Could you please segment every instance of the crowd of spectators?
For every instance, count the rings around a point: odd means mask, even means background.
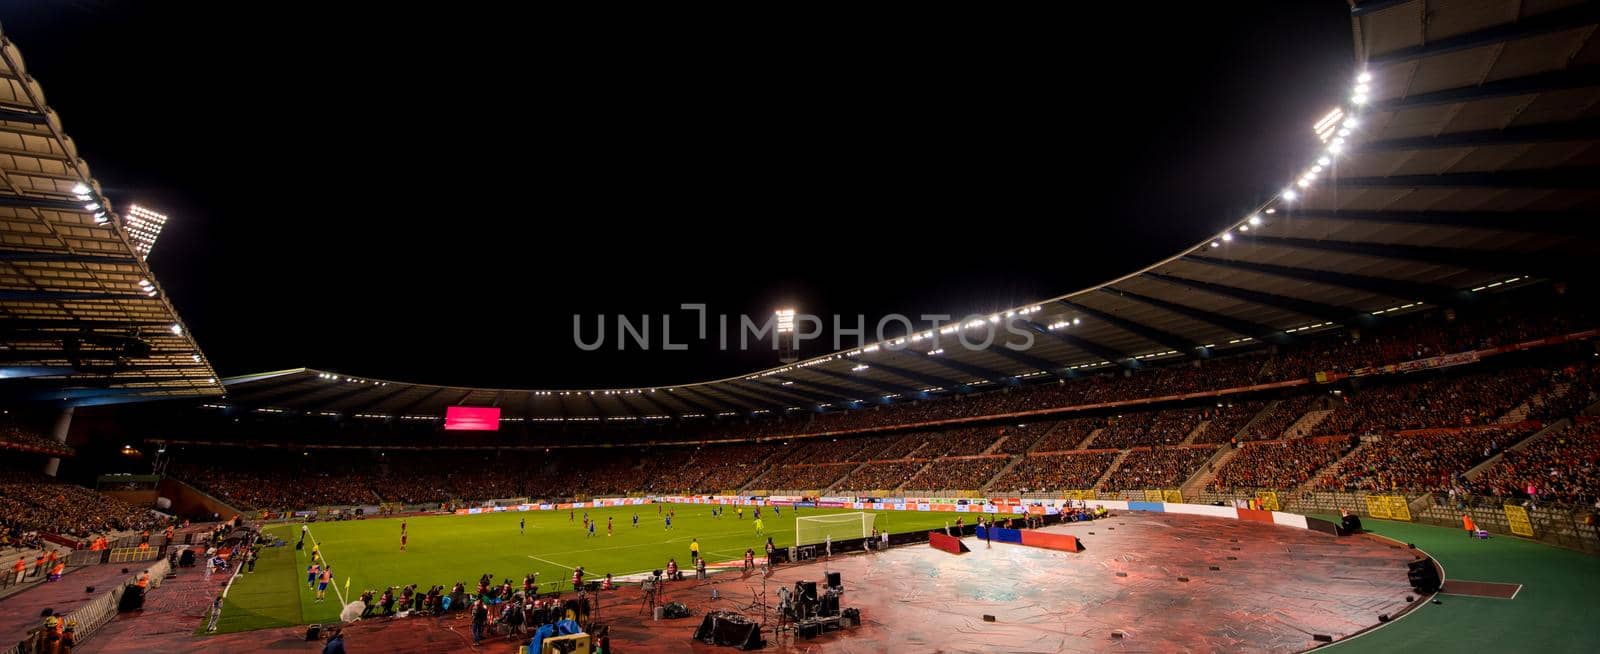
[[[126,530],[152,529],[164,524],[163,520],[149,509],[138,507],[87,488],[63,482],[43,474],[8,470],[0,473],[0,531],[13,544],[37,543],[39,533],[49,533],[84,540],[91,536]]]
[[[1507,452],[1504,457],[1470,484],[1469,489],[1478,495],[1589,506],[1600,499],[1600,422],[1587,422],[1569,428],[1562,432],[1545,436],[1521,450]]]
[[[1210,486],[1214,490],[1251,490],[1255,489],[1292,490],[1307,482],[1319,470],[1333,462],[1353,448],[1359,440],[1352,438],[1332,437],[1328,438],[1309,438],[1260,443],[1245,443],[1241,450],[1218,471]]]
[[[1172,489],[1181,484],[1197,471],[1216,451],[1216,447],[1157,447],[1131,450],[1103,484],[1105,490]]]
[[[1456,377],[1431,378],[1421,381],[1403,380],[1345,395],[1342,403],[1314,429],[1312,435],[1367,434],[1391,431],[1440,427],[1454,427],[1489,424],[1523,401],[1539,388],[1544,375],[1539,369],[1525,368],[1505,371],[1482,372]]]
[[[0,449],[21,449],[29,451],[59,456],[71,456],[75,453],[71,447],[23,426],[8,423],[0,425]]]
[[[1206,416],[1206,409],[1169,409],[1160,411],[1148,411],[1121,415],[1109,421],[1109,425],[1090,445],[1096,448],[1126,448],[1163,445],[1177,445],[1183,443]]]
[[[851,463],[834,463],[814,465],[784,465],[774,466],[751,483],[753,488],[772,491],[783,490],[821,490],[830,486],[848,473],[859,464]]]
[[[1318,396],[1310,395],[1303,395],[1282,399],[1246,429],[1243,440],[1275,440],[1284,437],[1286,431],[1315,406]]]
[[[1385,435],[1367,442],[1341,464],[1336,474],[1327,475],[1315,482],[1321,490],[1383,492],[1398,491],[1445,492],[1461,485],[1466,471],[1528,435],[1528,431],[1509,431],[1500,427],[1476,430],[1434,432],[1406,435]]]
[[[920,460],[910,460],[867,464],[852,472],[836,485],[841,489],[857,491],[887,490],[897,488],[908,480],[928,462]]]
[[[994,452],[1002,454],[1020,455],[1030,450],[1041,438],[1049,427],[1049,423],[1029,423],[1004,428],[1002,432],[1006,437]]]
[[[1267,402],[1258,400],[1251,401],[1224,402],[1213,408],[1207,409],[1204,416],[1205,426],[1193,443],[1224,443],[1233,441],[1246,424],[1266,407]]]
[[[1026,456],[996,481],[992,488],[998,491],[1038,492],[1091,489],[1119,454],[1116,450],[1084,451]]]
[[[1038,428],[1046,430],[1047,434],[1042,438],[1034,449],[1035,452],[1046,452],[1067,451],[1077,449],[1081,443],[1097,430],[1102,429],[1107,426],[1107,419],[1103,417],[1079,417],[1037,425]],[[1098,447],[1092,443],[1090,447]]]
[[[967,459],[943,459],[934,461],[930,466],[905,483],[905,488],[926,491],[971,490],[979,490],[1008,463],[1009,457],[984,457]]]

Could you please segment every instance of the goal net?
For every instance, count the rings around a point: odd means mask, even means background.
[[[808,545],[822,543],[830,538],[836,541],[869,537],[872,532],[875,515],[871,513],[860,512],[815,516],[800,516],[796,518],[796,545]]]

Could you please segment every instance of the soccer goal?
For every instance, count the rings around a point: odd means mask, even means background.
[[[862,512],[813,516],[800,516],[796,518],[796,545],[807,545],[821,543],[830,538],[835,541],[869,537],[873,529],[875,514]]]

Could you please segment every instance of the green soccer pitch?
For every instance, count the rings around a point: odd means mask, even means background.
[[[363,590],[417,584],[421,592],[436,584],[448,589],[459,580],[473,593],[482,574],[489,573],[497,583],[509,577],[519,590],[524,575],[537,571],[542,591],[569,590],[572,568],[582,566],[588,580],[602,579],[607,572],[619,577],[664,568],[670,557],[689,572],[690,539],[698,539],[703,556],[710,562],[740,560],[748,547],[763,555],[766,536],[756,535],[752,507],[745,507],[742,521],[730,505],[720,518],[712,518],[710,504],[650,504],[586,510],[598,522],[594,537],[586,537],[580,508],[570,519],[567,511],[504,512],[475,515],[414,516],[407,518],[407,551],[399,550],[400,518],[313,523],[304,550],[294,550],[301,526],[297,523],[268,528],[268,533],[289,542],[287,547],[264,548],[254,573],[238,575],[226,599],[217,632],[231,632],[301,624],[337,622],[343,602],[356,600]],[[897,533],[939,528],[957,516],[941,512],[871,511],[876,529]],[[336,576],[324,602],[316,604],[314,590],[306,586],[305,580],[313,539]],[[771,507],[762,507],[764,527],[779,548],[794,544],[795,512],[786,507],[774,518]],[[802,517],[857,512],[851,509],[806,509],[799,510]],[[827,527],[841,540],[848,531],[860,532],[859,524]],[[657,508],[677,512],[669,531]],[[612,521],[614,535],[607,537],[606,520]],[[519,533],[518,521],[527,519],[525,533]],[[636,512],[640,526],[631,525]]]

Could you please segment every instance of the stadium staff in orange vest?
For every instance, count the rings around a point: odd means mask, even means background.
[[[1475,524],[1469,514],[1463,514],[1462,518],[1464,530],[1469,537],[1475,536],[1477,530]]]
[[[65,566],[64,561],[57,561],[50,571],[47,581],[55,581],[59,580],[64,572],[64,568]]]
[[[148,569],[140,574],[136,581],[136,585],[142,591],[148,588],[149,584],[149,576]]]
[[[26,561],[24,556],[19,556],[18,560],[13,567],[13,571],[15,572],[15,582],[20,584],[25,577],[27,568]]]

